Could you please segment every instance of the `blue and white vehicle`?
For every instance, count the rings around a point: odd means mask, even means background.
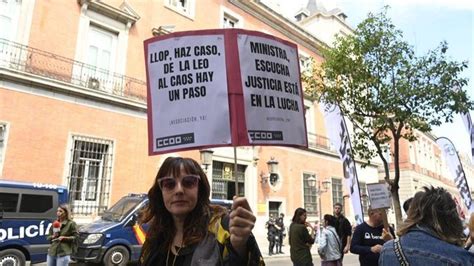
[[[101,215],[100,219],[79,228],[79,245],[77,253],[71,256],[75,261],[86,263],[99,263],[103,265],[126,265],[130,261],[137,261],[140,255],[142,245],[144,242],[148,225],[140,223],[139,219],[141,212],[148,204],[148,198],[146,194],[130,194],[123,197],[115,204]],[[211,203],[224,206],[230,209],[233,201],[227,200],[211,200]]]
[[[49,232],[49,229],[56,217],[56,212],[59,205],[68,201],[68,192],[66,187],[52,184],[28,183],[0,180],[0,265],[25,265],[27,260],[36,263],[46,261],[47,251],[50,244],[46,237]]]

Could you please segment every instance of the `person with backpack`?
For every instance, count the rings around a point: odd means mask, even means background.
[[[331,215],[327,214],[324,217],[324,228],[321,233],[319,240],[318,254],[320,255],[321,259],[321,266],[342,266],[342,244],[335,227],[337,223],[337,218]]]

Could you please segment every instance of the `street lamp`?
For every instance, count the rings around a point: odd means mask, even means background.
[[[322,215],[321,196],[322,194],[328,191],[329,187],[329,186],[331,182],[327,180],[325,180],[321,182],[321,180],[318,181],[314,175],[312,175],[308,178],[307,183],[308,181],[308,186],[314,189],[317,183],[318,186],[317,187],[315,192],[318,197],[319,217],[320,227],[322,224]],[[322,186],[321,188],[321,184],[322,182]]]
[[[206,174],[207,174],[208,167],[212,164],[212,160],[213,152],[215,151],[209,150],[200,150],[200,156],[201,164],[204,166]]]
[[[274,157],[270,157],[272,158],[267,162],[268,172],[268,174],[266,174],[262,171],[260,174],[261,180],[259,181],[263,184],[267,182],[268,181],[272,184],[278,180],[278,162]]]

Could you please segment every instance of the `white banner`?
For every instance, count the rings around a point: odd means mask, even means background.
[[[440,148],[444,156],[446,163],[451,174],[458,189],[462,199],[465,205],[470,213],[474,212],[474,206],[464,171],[455,148],[451,141],[444,137],[436,139],[436,142]]]
[[[262,36],[254,36],[246,34],[238,34],[237,40],[241,70],[241,76],[244,100],[244,105],[246,117],[246,125],[250,144],[270,144],[277,145],[283,143],[291,145],[307,146],[307,137],[305,124],[303,98],[300,80],[298,53],[295,44],[291,45],[274,39]]]
[[[321,103],[319,105],[324,116],[324,119],[329,138],[332,144],[338,151],[343,164],[344,177],[346,186],[349,192],[354,212],[355,220],[357,224],[363,223],[363,214],[358,179],[356,169],[356,164],[350,155],[351,151],[350,137],[344,120],[337,105],[325,105]]]
[[[461,114],[461,116],[467,131],[470,136],[471,148],[471,162],[473,162],[474,164],[474,126],[469,112]]]
[[[199,35],[176,37],[148,43],[147,49],[147,63],[149,93],[149,121],[151,121],[151,131],[152,153],[203,146],[214,144],[231,144],[231,136],[225,55],[224,34],[220,35]]]

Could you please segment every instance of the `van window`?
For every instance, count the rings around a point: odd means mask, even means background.
[[[7,212],[15,212],[17,207],[18,201],[18,194],[16,193],[5,193],[1,192],[0,195],[0,211]]]
[[[22,194],[22,196],[20,208],[20,212],[37,213],[42,213],[47,211],[53,208],[53,200],[51,195],[42,195],[26,194]]]

